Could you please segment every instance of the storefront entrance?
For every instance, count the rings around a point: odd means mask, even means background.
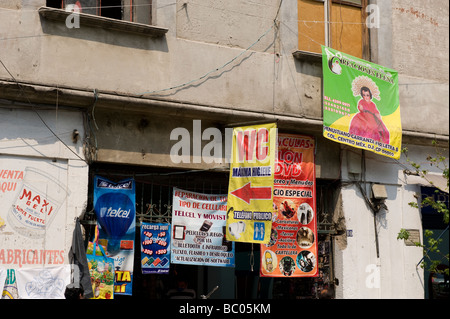
[[[260,248],[258,244],[235,243],[236,264],[235,268],[196,266],[177,264],[171,264],[169,275],[141,274],[140,246],[136,245],[135,252],[133,287],[133,298],[166,299],[170,297],[168,292],[180,285],[180,280],[195,292],[195,299],[210,294],[210,299],[301,299],[334,298],[333,245],[333,230],[332,215],[335,195],[339,186],[324,180],[317,180],[316,190],[318,205],[319,254],[318,258],[319,268],[319,276],[315,278],[279,278],[261,277],[259,273]],[[143,222],[157,222],[170,223],[172,214],[172,187],[207,194],[226,194],[228,190],[228,172],[220,171],[183,171],[115,165],[98,164],[91,167],[90,178],[89,206],[82,220],[86,233],[86,241],[93,238],[96,220],[93,210],[92,183],[94,176],[98,175],[115,182],[128,178],[133,177],[136,183],[136,228]],[[139,233],[137,229],[135,242],[139,243]],[[114,298],[130,298],[130,296],[118,296]]]

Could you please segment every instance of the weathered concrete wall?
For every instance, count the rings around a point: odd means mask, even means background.
[[[297,1],[284,1],[278,12],[278,1],[266,1],[248,4],[243,2],[217,1],[209,3],[198,1],[177,1],[161,0],[155,1],[155,22],[169,30],[165,37],[156,39],[135,34],[116,32],[81,25],[79,29],[66,27],[64,22],[50,21],[39,16],[36,10],[45,4],[44,0],[21,1],[17,0],[1,4],[9,10],[2,11],[2,43],[2,59],[17,79],[52,86],[65,86],[90,91],[94,89],[131,95],[141,95],[210,106],[266,113],[282,114],[300,118],[322,119],[321,66],[296,60],[291,54],[297,50]],[[440,97],[448,94],[448,38],[444,34],[448,29],[448,3],[431,4],[426,1],[407,2],[401,0],[380,2],[381,20],[380,29],[371,31],[377,40],[371,44],[378,63],[399,70],[403,128],[407,130],[448,135],[447,121],[449,104]],[[422,114],[433,122],[416,121],[416,114]],[[0,69],[0,77],[6,79],[10,77],[4,69]],[[274,25],[274,18],[278,16],[279,24]],[[442,114],[438,118],[431,114]]]
[[[438,82],[448,82],[449,78],[449,71],[448,67],[449,59],[449,39],[448,35],[449,19],[449,1],[420,1],[394,0],[392,3],[392,14],[393,28],[392,32],[393,40],[393,67],[405,76],[409,76],[431,80]]]
[[[449,101],[442,96],[449,96],[449,40],[448,36],[449,16],[449,1],[430,1],[422,0],[413,2],[404,0],[373,1],[378,4],[380,9],[380,28],[371,30],[372,36],[372,55],[377,63],[393,68],[399,72],[400,100],[403,129],[415,132],[422,132],[448,135],[449,131],[448,121],[449,113]]]
[[[231,129],[224,126],[223,122],[216,121],[209,119],[200,120],[187,117],[183,119],[167,116],[138,113],[125,114],[118,111],[106,111],[102,109],[94,112],[95,121],[92,125],[95,136],[98,141],[98,150],[97,157],[99,161],[129,163],[140,165],[181,168],[198,169],[210,168],[228,170],[231,151]],[[340,146],[336,143],[323,139],[316,135],[317,140],[316,161],[316,174],[318,178],[338,179],[340,170],[339,166]],[[176,144],[185,142],[188,146],[187,152],[173,152],[178,149]],[[209,135],[211,129],[221,133],[218,138]],[[176,134],[180,129],[186,132],[183,136]],[[194,144],[201,146],[194,150]],[[285,133],[292,131],[280,130]]]
[[[363,175],[349,173],[350,161],[360,163],[364,160],[360,151],[348,148],[343,152],[342,165],[342,179],[345,185],[342,190],[343,206],[348,234],[346,248],[335,247],[335,254],[336,276],[341,284],[337,288],[337,297],[345,299],[376,299],[380,298],[407,299],[424,299],[424,285],[423,269],[417,265],[423,256],[422,248],[414,246],[406,246],[403,240],[396,240],[401,229],[415,229],[420,231],[420,240],[423,244],[423,237],[420,209],[411,207],[408,203],[417,201],[416,197],[420,192],[420,185],[412,183],[404,171],[405,167],[411,169],[404,155],[398,162],[380,161],[378,156],[366,153],[365,163],[366,169]],[[388,199],[384,200],[388,210],[381,209],[374,219],[374,214],[366,203],[360,190],[354,180],[359,180],[368,197],[371,198],[371,183],[377,183],[385,185]],[[426,156],[436,154],[436,150],[431,147],[413,147],[409,148],[408,159],[422,164],[422,168],[432,173],[440,173],[438,168],[426,164]],[[378,236],[379,256],[377,254],[375,227]],[[361,183],[364,179],[368,184]]]
[[[268,0],[252,1],[229,1],[223,0],[211,2],[207,2],[198,0],[191,0],[187,1],[177,1],[176,10],[176,31],[177,37],[188,40],[208,43],[216,45],[246,49],[252,44],[251,39],[257,40],[262,34],[262,33],[272,27],[279,8],[279,1]],[[251,48],[254,51],[264,52],[273,47],[273,37],[264,37]]]
[[[84,135],[83,118],[80,112],[68,111],[61,109],[57,111],[38,109],[39,117],[35,111],[23,109],[24,105],[0,103],[0,199],[2,204],[0,208],[0,268],[31,268],[51,265],[55,266],[69,263],[68,253],[71,246],[75,218],[80,216],[85,210],[87,205],[88,167],[84,160],[82,139]],[[78,129],[80,138],[75,144],[72,140],[73,129]],[[46,214],[39,209],[45,210],[44,206],[50,208]],[[50,130],[60,137],[56,138]],[[30,203],[25,202],[28,197]],[[43,226],[42,231],[38,229]]]
[[[122,99],[109,100],[103,95],[96,106],[93,132],[98,140],[98,161],[147,165],[191,168],[224,167],[220,162],[205,166],[194,162],[175,164],[170,158],[170,151],[175,141],[170,141],[170,132],[179,127],[187,128],[192,135],[193,119],[202,119],[202,129],[213,127],[224,130],[224,126],[234,122],[233,112],[243,110],[256,115],[264,114],[316,121],[308,127],[301,124],[283,128],[291,132],[311,132],[318,138],[317,157],[317,177],[348,180],[355,177],[347,174],[347,152],[340,153],[341,146],[323,139],[310,127],[320,128],[322,113],[322,81],[320,64],[299,61],[292,56],[298,44],[297,1],[284,1],[278,12],[278,1],[247,2],[243,1],[156,0],[154,20],[158,26],[168,28],[167,36],[155,39],[136,34],[116,32],[81,25],[79,29],[70,29],[62,22],[53,22],[39,16],[36,9],[45,4],[45,0],[10,0],[0,2],[0,57],[16,80],[57,88],[72,88],[72,92],[60,99],[69,104],[75,102],[75,91],[88,96],[76,101],[88,109],[94,105],[94,89],[112,95],[119,93]],[[338,298],[423,298],[422,273],[414,267],[423,254],[418,247],[407,247],[395,238],[400,228],[420,228],[420,213],[407,205],[418,188],[413,185],[406,185],[398,162],[367,154],[366,181],[386,184],[388,195],[388,212],[381,212],[376,219],[380,248],[380,258],[376,258],[373,216],[354,184],[343,189],[342,193],[347,229],[353,230],[353,237],[347,238],[347,249],[336,251],[336,257],[337,275],[342,284],[338,289]],[[448,2],[440,1],[379,0],[381,27],[371,31],[374,62],[400,71],[400,94],[403,129],[413,132],[448,135]],[[58,231],[73,226],[73,217],[79,215],[86,200],[88,167],[50,135],[30,112],[2,109],[0,140],[2,144],[2,165],[8,169],[15,169],[25,161],[39,162],[39,168],[65,177],[61,179],[72,191],[65,207],[67,213],[54,225]],[[76,154],[82,155],[81,144],[71,145],[70,134],[75,127],[81,132],[82,123],[81,114],[58,113],[57,122],[54,110],[45,114],[45,118]],[[180,106],[169,111],[162,102],[150,108],[147,103],[135,101],[139,95],[176,103]],[[55,245],[69,247],[71,231],[50,238]],[[197,110],[199,106],[216,110],[207,117],[193,115],[189,108]],[[25,247],[25,239],[10,238],[5,248]],[[413,146],[413,154],[416,159],[432,150]],[[12,76],[0,66],[0,79],[7,80]],[[2,194],[2,200],[13,201],[14,193]],[[379,285],[372,280],[375,271],[379,271]],[[56,249],[39,244],[35,249]],[[59,165],[56,171],[52,160],[55,156]],[[0,236],[12,235],[15,231],[9,230]],[[277,12],[279,24],[272,24]],[[2,210],[0,216],[4,219],[8,211]],[[109,107],[105,100],[114,104],[114,109]],[[133,95],[133,102],[123,99]]]
[[[393,1],[393,65],[403,76],[400,83],[401,103],[403,110],[403,123],[407,129],[448,135],[449,101],[444,97],[449,95],[449,39],[448,35],[449,17],[449,1],[443,1],[434,2],[428,1]],[[416,118],[418,113],[422,119],[427,119],[426,124]]]

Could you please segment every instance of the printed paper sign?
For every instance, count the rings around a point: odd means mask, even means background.
[[[170,266],[170,237],[171,229],[170,224],[158,223],[142,223],[141,228],[141,266],[143,274],[168,274]]]
[[[322,46],[323,74],[324,83],[323,112],[324,123],[323,136],[333,141],[373,152],[377,154],[397,159],[401,157],[402,132],[400,110],[398,82],[398,72],[357,58],[324,46]]]
[[[233,134],[228,197],[228,210],[226,234],[228,239],[234,241],[256,243],[265,243],[269,242],[272,220],[274,167],[276,150],[276,137],[277,133],[276,124],[268,124],[234,128]]]
[[[234,242],[228,241],[225,236],[227,203],[227,195],[215,195],[196,193],[174,188],[173,193],[173,201],[171,247],[171,263],[198,265],[230,267],[234,267],[235,261]]]
[[[132,285],[134,261],[135,219],[135,184],[133,179],[129,179],[115,183],[101,177],[95,175],[94,184],[94,208],[99,226],[99,243],[105,247],[107,256],[114,258],[115,272],[115,294],[132,295]]]
[[[260,246],[260,272],[262,276],[279,277],[314,277],[318,275],[317,256],[317,231],[315,181],[315,161],[314,157],[315,143],[314,138],[308,136],[279,134],[278,139],[278,152],[275,172],[274,189],[274,219],[269,243]]]

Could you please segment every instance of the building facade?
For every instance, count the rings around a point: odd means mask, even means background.
[[[89,236],[95,221],[92,206],[92,181],[95,174],[117,181],[127,176],[136,178],[138,221],[157,219],[171,221],[171,187],[213,193],[227,193],[228,173],[226,138],[227,128],[243,123],[277,122],[279,132],[315,136],[319,238],[328,248],[323,265],[327,278],[288,281],[296,293],[290,294],[284,281],[258,277],[258,249],[238,244],[236,269],[188,268],[199,296],[218,284],[221,288],[212,297],[219,298],[318,298],[323,285],[333,288],[333,298],[425,298],[424,271],[417,265],[423,255],[422,249],[396,239],[401,228],[417,231],[422,239],[423,229],[420,209],[408,205],[420,191],[420,182],[406,174],[410,167],[405,155],[395,160],[330,141],[323,137],[323,107],[321,44],[398,71],[403,140],[409,158],[422,163],[434,151],[433,140],[446,152],[448,144],[448,1],[357,1],[263,0],[256,2],[241,1],[159,0],[117,1],[112,4],[97,0],[76,1],[8,0],[0,3],[0,171],[1,192],[0,229],[0,267],[13,269],[67,263],[76,218],[80,218]],[[19,189],[31,174],[39,174],[33,181],[45,181],[46,190],[37,188],[36,192],[50,196],[49,190],[61,189],[54,197],[56,217],[44,221],[46,231],[26,231],[14,211],[20,197]],[[162,292],[144,288],[160,280],[142,275],[136,269],[135,292],[159,299]],[[375,214],[364,197],[371,197],[373,185],[382,185],[385,206]],[[190,152],[175,155],[172,148],[180,138],[179,132],[189,132]],[[209,128],[219,128],[221,143],[213,152],[205,147],[212,139]],[[429,166],[430,172],[439,173],[435,166]],[[48,257],[34,258],[37,253]]]

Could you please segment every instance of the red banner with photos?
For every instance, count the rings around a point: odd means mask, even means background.
[[[300,135],[278,134],[278,153],[275,168],[274,191],[273,197],[274,209],[270,243],[260,245],[260,275],[268,277],[316,277],[318,273],[318,265],[317,258],[318,254],[316,206],[315,149],[315,138],[308,136]]]

